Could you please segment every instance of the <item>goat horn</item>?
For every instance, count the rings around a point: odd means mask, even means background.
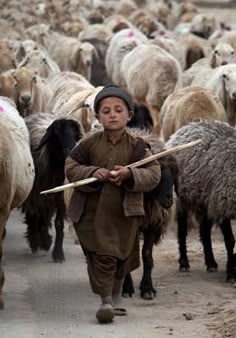
[[[182,145],[171,148],[163,151],[157,154],[152,155],[146,158],[126,166],[127,168],[131,168],[138,167],[168,155],[173,154],[186,149],[194,146],[203,142],[199,139],[192,142]],[[84,185],[97,181],[97,178],[93,177],[89,178],[70,183],[65,185],[59,186],[49,190],[41,191],[40,194],[43,194],[54,193],[62,191]]]

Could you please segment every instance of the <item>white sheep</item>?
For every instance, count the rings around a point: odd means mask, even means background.
[[[222,103],[225,109],[228,121],[230,125],[236,125],[236,64],[229,64],[227,65],[218,67],[209,71],[199,72],[192,83],[192,85],[200,85],[211,90],[213,94],[218,96]]]
[[[0,97],[0,108],[1,114],[0,125],[1,143],[0,148],[1,158],[0,183],[1,181],[0,211],[0,309],[3,309],[4,304],[2,294],[2,288],[4,281],[4,273],[2,264],[3,246],[3,236],[8,218],[12,209],[20,206],[28,196],[32,187],[34,179],[34,165],[30,150],[28,130],[23,119],[19,114],[13,102],[7,98],[3,97]]]
[[[121,76],[120,66],[123,59],[125,55],[138,45],[148,43],[147,37],[136,29],[124,29],[113,35],[109,46],[107,50],[105,62],[107,73],[109,77],[115,84],[120,86],[124,86],[124,82]]]
[[[205,69],[214,68],[231,63],[235,56],[234,50],[230,44],[224,43],[218,43],[214,49],[209,55],[209,56],[201,59],[195,62],[190,68],[183,72],[181,80],[181,86],[184,87],[190,86],[195,77],[199,72],[201,69]]]
[[[59,36],[55,39],[51,43],[48,50],[49,54],[53,60],[57,63],[62,71],[73,71],[83,75],[86,79],[90,80],[91,76],[91,71],[93,54],[96,53],[95,47],[91,43],[85,42],[81,42],[77,39],[72,37]]]
[[[60,71],[60,69],[56,62],[50,58],[47,54],[40,50],[34,50],[28,53],[27,53],[23,60],[18,64],[17,68],[27,67],[28,68],[35,71],[39,76],[43,78],[47,78],[51,73],[55,73]]]
[[[126,89],[137,102],[145,102],[150,111],[154,127],[157,133],[159,133],[160,124],[159,123],[159,113],[165,100],[174,90],[182,71],[179,63],[173,56],[158,46],[142,44],[136,47],[123,58],[121,65],[121,73],[124,79]]]

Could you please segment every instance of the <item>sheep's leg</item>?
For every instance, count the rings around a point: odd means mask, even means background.
[[[53,215],[53,213],[51,209],[41,209],[39,212],[40,216],[39,221],[39,225],[40,245],[40,249],[43,250],[47,251],[50,249],[52,242],[52,237],[49,233],[49,228],[51,227],[51,223],[50,222]]]
[[[52,254],[53,259],[55,263],[61,263],[66,260],[65,259],[63,248],[64,228],[64,220],[65,210],[64,201],[62,201],[60,205],[57,208],[56,216],[55,220],[55,224],[56,236],[54,247]]]
[[[177,232],[179,248],[179,252],[180,256],[179,261],[179,271],[183,272],[185,271],[189,271],[190,267],[189,261],[187,255],[186,239],[187,237],[187,211],[181,208],[177,205]]]
[[[231,280],[235,282],[236,278],[236,258],[234,254],[232,253],[234,252],[235,240],[234,235],[232,231],[231,223],[229,219],[227,219],[221,224],[220,225],[221,229],[224,239],[225,245],[227,252],[227,268],[226,266],[227,281],[231,281]]]
[[[212,222],[206,217],[203,216],[203,217],[200,223],[200,238],[202,242],[204,250],[205,262],[207,269],[208,272],[213,272],[217,270],[218,266],[217,262],[215,261],[212,248],[211,235]]]
[[[153,132],[155,132],[155,134],[159,135],[160,133],[160,123],[158,115],[158,110],[151,106],[148,106],[148,110],[149,109],[153,124]]]
[[[35,214],[32,215],[32,213],[26,210],[25,215],[25,223],[27,224],[27,228],[25,236],[32,252],[33,253],[34,253],[39,249],[40,245],[39,223],[39,217]]]
[[[6,233],[5,228],[10,211],[8,208],[3,208],[5,209],[0,209],[0,309],[1,311],[4,307],[4,305],[2,291],[5,279],[4,275],[3,262],[2,263],[3,255],[3,241]]]
[[[134,288],[131,274],[129,274],[131,273],[127,274],[124,280],[122,290],[122,296],[126,298],[131,297],[133,296],[134,292]]]
[[[153,250],[153,246],[155,239],[155,230],[151,227],[147,227],[147,228],[144,232],[144,239],[142,251],[143,269],[143,274],[142,279],[140,284],[141,298],[148,300],[152,300],[155,296],[156,295],[156,291],[153,286],[152,281],[151,272],[152,274],[153,262],[152,252]]]

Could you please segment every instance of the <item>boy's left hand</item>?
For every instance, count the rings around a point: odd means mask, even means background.
[[[110,175],[111,175],[109,181],[117,185],[118,186],[120,186],[122,182],[123,181],[129,178],[132,174],[129,168],[122,166],[118,165],[117,164],[111,172]]]

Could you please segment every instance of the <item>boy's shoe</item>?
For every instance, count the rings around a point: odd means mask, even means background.
[[[96,314],[96,317],[100,324],[101,323],[108,323],[112,322],[115,315],[114,310],[111,304],[102,304],[98,310]]]

